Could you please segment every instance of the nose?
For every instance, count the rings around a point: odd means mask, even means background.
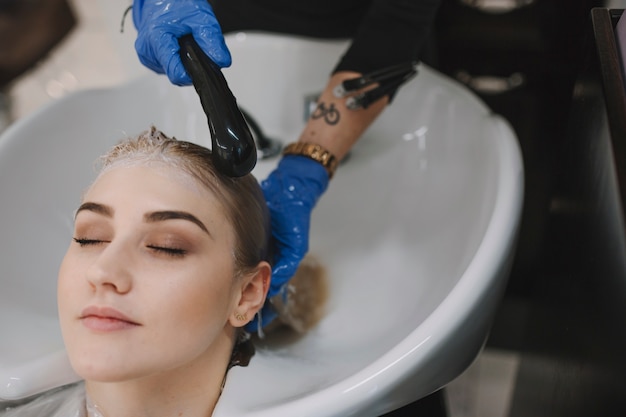
[[[132,289],[132,275],[131,271],[132,263],[132,257],[129,248],[123,243],[114,240],[106,244],[105,248],[100,252],[88,269],[86,278],[94,291],[104,291],[111,290],[119,294],[126,294]]]

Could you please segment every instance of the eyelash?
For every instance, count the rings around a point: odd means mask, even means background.
[[[187,251],[183,249],[171,247],[164,247],[152,245],[147,245],[148,248],[167,255],[169,256],[176,257],[182,257],[186,255]]]
[[[183,257],[188,252],[184,249],[171,247],[165,247],[153,245],[147,245],[148,248],[157,252],[165,254],[169,256],[176,257]],[[96,245],[101,244],[107,242],[102,240],[82,238],[74,238],[72,239],[82,247],[90,245]]]
[[[72,239],[82,247],[89,245],[95,245],[100,244],[105,242],[101,240],[82,238],[74,238]]]

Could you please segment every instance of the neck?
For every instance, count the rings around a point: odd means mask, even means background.
[[[180,367],[135,379],[117,382],[108,382],[86,381],[88,409],[88,417],[191,417],[211,417],[219,397],[230,357],[230,350],[217,353],[213,350],[202,355],[195,360]]]

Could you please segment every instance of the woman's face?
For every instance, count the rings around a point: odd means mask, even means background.
[[[76,215],[74,237],[60,268],[58,286],[58,301],[61,326],[69,357],[76,372],[84,379],[109,382],[129,380],[190,366],[230,347],[232,330],[228,323],[239,298],[234,271],[233,251],[234,233],[214,195],[186,174],[164,166],[137,165],[113,168],[101,175],[87,192]]]

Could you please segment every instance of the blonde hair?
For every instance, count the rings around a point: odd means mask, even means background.
[[[129,138],[121,142],[100,158],[100,175],[113,167],[138,164],[162,163],[170,167],[178,168],[195,179],[215,195],[222,206],[227,217],[235,232],[235,240],[234,257],[236,273],[245,273],[256,267],[260,261],[270,261],[269,245],[270,231],[269,214],[266,203],[258,182],[251,173],[241,177],[233,178],[220,173],[213,164],[211,151],[203,146],[169,137],[153,126],[135,138]]]

